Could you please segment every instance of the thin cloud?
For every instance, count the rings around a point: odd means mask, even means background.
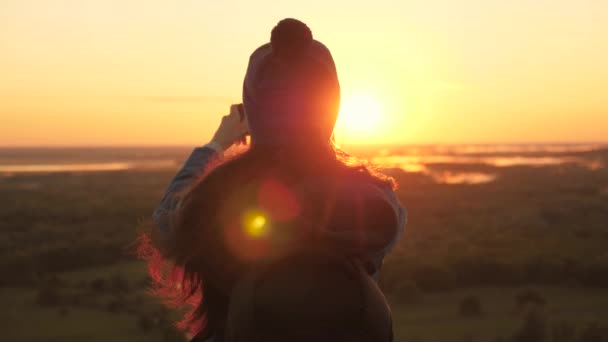
[[[223,96],[182,96],[160,95],[153,95],[149,96],[137,96],[133,98],[143,101],[159,103],[172,103],[170,104],[179,103],[206,103],[213,102],[220,103],[233,102],[234,98]]]

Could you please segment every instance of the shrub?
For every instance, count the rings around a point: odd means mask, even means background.
[[[166,342],[185,342],[186,340],[184,334],[171,324],[168,324],[163,327],[163,341]]]
[[[565,321],[561,321],[553,325],[551,334],[552,342],[576,342],[576,327],[572,323]]]
[[[138,318],[138,326],[141,330],[145,332],[149,332],[154,326],[154,324],[153,320],[149,315],[145,314],[141,314]]]
[[[133,299],[133,306],[136,308],[140,308],[144,303],[144,298],[142,295],[138,294]]]
[[[397,302],[401,304],[411,304],[416,303],[420,301],[422,297],[422,292],[414,282],[410,281],[404,281],[395,287],[394,293]]]
[[[527,311],[523,321],[522,325],[518,331],[514,334],[513,339],[514,342],[541,342],[545,341],[547,336],[546,327],[546,318],[543,312],[537,308],[532,309]]]
[[[515,299],[516,305],[517,310],[521,312],[530,306],[545,306],[546,302],[543,296],[537,291],[533,289],[528,289],[523,291],[522,291],[517,294]]]
[[[598,322],[594,322],[587,325],[581,332],[579,340],[581,342],[608,342],[608,328],[604,326],[601,326]]]
[[[500,285],[516,285],[522,283],[523,273],[516,265],[498,259],[497,261],[495,257],[476,256],[460,257],[449,262],[455,274],[458,286],[477,286]]]
[[[419,265],[412,270],[413,279],[421,289],[430,291],[449,290],[455,288],[455,277],[452,270],[442,265],[431,266],[429,265]]]
[[[68,307],[64,306],[62,306],[59,310],[58,312],[61,317],[65,317],[68,316],[69,312],[69,311]]]
[[[58,306],[62,304],[64,300],[59,291],[58,286],[53,283],[44,281],[41,285],[38,290],[38,292],[35,300],[37,305],[48,307]]]
[[[80,294],[76,294],[71,296],[70,296],[68,301],[70,305],[75,306],[80,306],[85,302],[83,298],[84,298],[84,295]]]
[[[117,274],[113,276],[110,280],[110,287],[113,291],[121,293],[125,293],[129,292],[130,288],[128,280],[127,280],[122,276]]]
[[[91,283],[91,287],[94,291],[99,292],[103,292],[105,291],[107,286],[104,278],[95,278]]]
[[[483,313],[482,305],[480,299],[476,296],[471,295],[466,297],[460,302],[459,307],[459,311],[462,316],[469,317],[480,317]]]
[[[116,313],[117,312],[122,312],[126,310],[127,304],[126,298],[123,296],[118,296],[109,301],[107,305],[107,310],[110,312]]]
[[[608,287],[608,264],[604,261],[600,261],[598,262],[594,262],[583,266],[579,273],[579,278],[584,285],[594,287]]]

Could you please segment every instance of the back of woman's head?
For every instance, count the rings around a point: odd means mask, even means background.
[[[337,72],[331,53],[321,42],[314,40],[311,30],[303,23],[294,19],[284,19],[272,30],[271,42],[261,46],[253,52],[250,58],[243,86],[243,102],[248,121],[253,144],[283,145],[302,144],[323,144],[329,141],[337,118],[340,100],[340,90]]]

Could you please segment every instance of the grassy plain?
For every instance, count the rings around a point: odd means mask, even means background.
[[[532,310],[542,316],[536,329],[544,331],[543,340],[561,342],[551,332],[566,324],[576,331],[573,341],[582,341],[595,321],[601,329],[608,322],[608,150],[580,154],[601,162],[603,167],[589,168],[573,164],[534,166],[491,167],[487,165],[433,164],[428,168],[468,171],[473,167],[498,174],[496,181],[483,184],[438,184],[424,174],[387,170],[400,184],[399,197],[409,210],[406,236],[385,262],[381,283],[393,307],[396,341],[468,341],[521,340],[518,334]],[[179,341],[170,323],[175,314],[167,311],[145,293],[147,278],[144,267],[128,253],[139,222],[149,216],[174,172],[145,170],[90,173],[19,174],[0,176],[0,323],[5,341]],[[516,299],[527,292],[543,300],[519,308]],[[462,308],[466,298],[476,303],[472,311]]]

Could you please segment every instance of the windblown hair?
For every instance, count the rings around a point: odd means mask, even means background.
[[[170,215],[170,236],[160,238],[158,227],[151,223],[145,225],[137,241],[137,255],[147,261],[149,273],[152,280],[151,294],[163,298],[166,305],[187,311],[183,319],[176,325],[191,334],[206,337],[223,332],[231,287],[247,267],[247,263],[234,258],[223,246],[221,233],[222,225],[219,213],[228,202],[231,194],[240,191],[243,185],[270,175],[292,184],[321,177],[351,182],[365,182],[395,189],[395,183],[391,178],[383,175],[370,166],[351,157],[334,147],[328,148],[269,148],[254,145],[248,150],[230,159],[209,168],[191,187],[180,194],[176,200],[179,204],[175,212]]]

